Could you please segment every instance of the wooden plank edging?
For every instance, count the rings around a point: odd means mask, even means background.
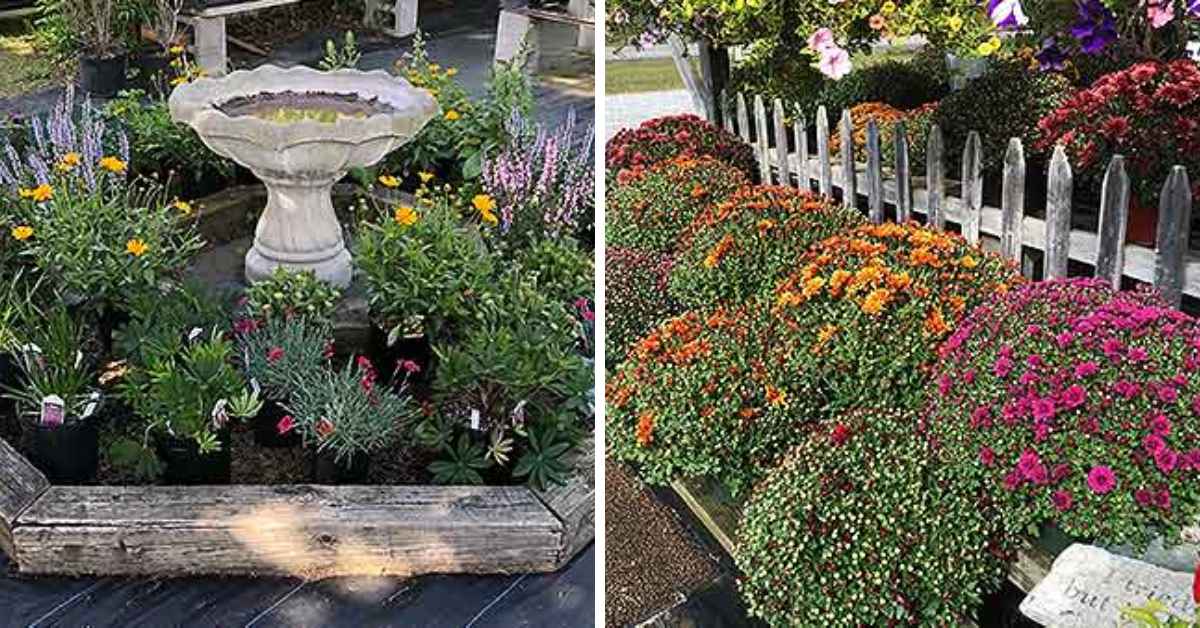
[[[0,550],[12,557],[16,554],[13,542],[13,530],[19,517],[28,508],[51,486],[46,477],[2,438],[0,438]]]
[[[595,443],[594,435],[581,443],[575,455],[574,472],[565,485],[548,487],[543,491],[534,490],[533,493],[562,524],[563,540],[558,560],[559,567],[564,565],[595,539]]]

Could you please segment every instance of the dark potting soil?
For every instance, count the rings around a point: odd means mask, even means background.
[[[605,500],[606,504],[606,538],[617,540],[608,544],[606,554],[606,626],[613,627],[637,624],[677,604],[682,596],[688,596],[715,581],[721,575],[716,561],[703,550],[672,510],[657,500],[628,466],[606,460]]]

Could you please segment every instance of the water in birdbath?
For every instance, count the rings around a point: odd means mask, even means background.
[[[393,113],[396,109],[376,98],[363,98],[356,94],[344,94],[325,92],[287,92],[262,93],[244,97],[237,97],[216,105],[217,109],[231,117],[249,116],[264,120],[283,123],[299,122],[305,120],[332,124],[341,119],[362,119],[378,114]]]

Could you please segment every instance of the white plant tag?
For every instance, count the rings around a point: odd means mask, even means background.
[[[28,343],[22,346],[22,352],[27,353],[33,353],[42,354],[42,349],[36,344],[32,343]]]
[[[479,431],[481,422],[481,415],[479,410],[473,408],[471,411],[470,422],[472,430]]]
[[[257,397],[261,394],[261,388],[259,383],[256,378],[251,378],[249,382],[252,390],[253,395]]]
[[[98,391],[93,391],[89,396],[89,400],[81,415],[81,419],[86,419],[93,415],[98,407],[101,396]]]
[[[218,428],[223,427],[228,421],[228,416],[227,409],[228,401],[225,399],[220,399],[215,404],[211,414],[213,424]]]
[[[195,327],[190,330],[187,337],[189,342],[194,342],[203,332],[202,328],[198,327]]]
[[[65,415],[65,404],[62,398],[56,395],[50,395],[43,398],[41,402],[40,424],[47,426],[60,426],[64,423]]]
[[[76,370],[80,369],[84,359],[84,355],[81,350],[77,350],[75,357],[74,364],[73,368]]]

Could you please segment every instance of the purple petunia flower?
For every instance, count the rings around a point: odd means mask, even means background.
[[[1102,51],[1117,38],[1117,34],[1114,16],[1103,4],[1100,0],[1079,0],[1077,4],[1077,21],[1072,25],[1071,33],[1074,38],[1079,41],[1082,51],[1087,54],[1094,55]]]
[[[1039,69],[1044,72],[1060,71],[1065,68],[1067,57],[1066,53],[1059,47],[1056,38],[1049,37],[1043,40],[1041,47],[1034,56],[1039,63]]]
[[[987,10],[989,17],[998,29],[1015,29],[1028,23],[1029,19],[1024,12],[1019,0],[989,0]]]

